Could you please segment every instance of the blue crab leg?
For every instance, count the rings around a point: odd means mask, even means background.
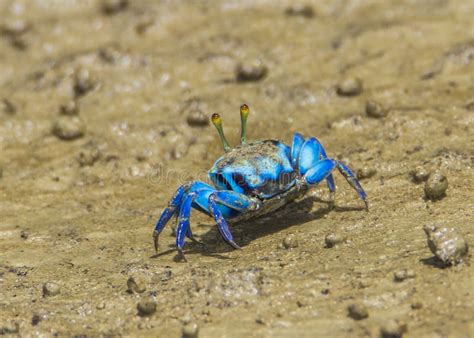
[[[332,170],[337,167],[341,174],[345,177],[348,182],[357,192],[359,196],[364,202],[367,210],[368,208],[368,203],[366,199],[366,194],[362,187],[349,168],[339,161],[331,159],[323,159],[315,164],[312,168],[309,169],[303,177],[304,182],[309,185],[313,185],[319,183],[324,179],[328,177]]]
[[[218,226],[219,231],[226,242],[236,249],[241,249],[239,245],[236,244],[231,233],[227,223],[218,205],[219,204],[237,211],[242,212],[250,208],[256,208],[258,207],[253,200],[252,200],[245,195],[239,194],[232,191],[217,191],[209,195],[209,201],[208,199],[210,213],[214,218]]]
[[[181,185],[177,190],[169,202],[167,208],[165,208],[161,214],[159,219],[156,224],[153,234],[154,245],[156,252],[158,249],[158,243],[159,235],[164,227],[175,213],[177,209],[180,205],[183,197],[188,187],[187,185]]]
[[[366,194],[364,190],[357,179],[349,168],[343,163],[339,161],[336,161],[337,167],[340,173],[345,177],[348,182],[357,192],[359,196],[364,202],[367,210],[368,210],[368,203],[366,199]]]
[[[198,193],[199,192],[190,192],[184,199],[181,206],[178,218],[178,224],[176,232],[177,233],[176,240],[176,246],[181,253],[184,245],[186,235],[189,231],[189,221],[191,210],[192,204]]]

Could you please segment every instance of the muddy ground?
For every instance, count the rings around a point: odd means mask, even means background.
[[[25,335],[131,335],[180,336],[183,325],[197,324],[201,337],[378,336],[382,327],[413,337],[466,337],[474,335],[474,274],[470,255],[458,266],[446,267],[434,258],[427,246],[423,226],[434,222],[456,228],[469,243],[473,244],[474,154],[474,2],[462,0],[316,1],[303,8],[297,3],[269,1],[138,1],[122,2],[1,0],[0,11],[0,333]],[[322,184],[305,198],[265,218],[231,226],[241,250],[233,251],[223,242],[211,219],[194,211],[191,226],[201,245],[188,242],[185,248],[187,263],[177,258],[171,225],[161,235],[159,254],[155,255],[152,240],[153,225],[176,188],[189,179],[205,179],[206,171],[223,152],[216,133],[207,120],[211,113],[220,112],[230,143],[237,144],[240,125],[238,107],[245,102],[251,107],[248,132],[251,139],[278,138],[290,143],[293,131],[320,138],[330,155],[361,171],[370,206],[369,212],[338,173],[335,208],[329,209],[327,188]],[[441,171],[450,182],[445,197],[433,202],[425,198],[424,183],[414,183],[413,170]],[[143,300],[156,302],[156,312],[146,317],[138,314],[136,304]],[[365,307],[369,317],[357,321],[347,315],[351,303]],[[341,237],[343,242],[329,249],[324,243],[328,233]],[[127,279],[136,278],[141,293],[127,292]],[[366,112],[367,100],[374,100],[384,107],[374,111]],[[394,273],[408,269],[405,280],[394,282]],[[336,88],[349,78],[360,79],[346,88]],[[43,284],[54,283],[43,293]]]

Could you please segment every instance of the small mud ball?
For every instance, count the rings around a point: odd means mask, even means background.
[[[468,246],[464,238],[453,228],[443,227],[433,224],[424,226],[424,230],[427,236],[428,245],[432,253],[446,265],[454,265],[462,262],[464,257],[468,251]]]
[[[332,233],[325,236],[325,245],[327,248],[331,248],[339,244],[343,243],[345,239],[342,235],[336,233]]]
[[[389,320],[381,327],[380,332],[380,336],[383,338],[401,338],[403,335],[407,330],[406,324],[403,323],[395,320]]]
[[[182,329],[182,338],[197,338],[199,334],[199,328],[197,324],[195,323],[189,323],[185,325],[184,325]]]
[[[61,105],[60,107],[60,111],[61,115],[68,115],[70,116],[77,115],[79,111],[78,105],[75,100],[71,100],[66,103]]]
[[[65,116],[61,115],[54,123],[52,129],[52,133],[60,139],[65,140],[74,140],[79,138],[83,136],[85,132],[85,125],[83,121],[77,116]]]
[[[362,92],[363,88],[363,85],[361,80],[357,78],[351,77],[343,80],[337,85],[336,90],[337,94],[341,96],[354,96],[358,95]]]
[[[374,118],[381,118],[387,116],[388,112],[381,104],[373,100],[369,100],[366,104],[366,112],[367,116]]]
[[[446,195],[446,191],[448,187],[448,181],[446,177],[439,172],[435,172],[435,173],[431,175],[428,179],[425,184],[425,190],[424,188],[426,198],[430,200],[438,200],[442,198]]]
[[[415,273],[413,270],[409,269],[403,269],[396,271],[394,274],[394,281],[399,282],[401,282],[407,279],[413,278],[415,277]]]
[[[314,17],[315,16],[315,12],[312,6],[308,4],[295,4],[285,9],[285,14],[288,16],[296,16],[303,17],[309,19]]]
[[[415,183],[419,183],[427,181],[430,175],[430,171],[428,169],[421,167],[417,167],[411,174],[412,178]]]
[[[364,305],[360,304],[352,304],[347,307],[349,317],[355,320],[361,320],[367,318],[368,318],[369,314],[367,309]]]
[[[60,286],[57,284],[53,282],[46,282],[43,286],[43,296],[45,297],[49,297],[58,295],[60,292]]]
[[[149,316],[155,313],[156,311],[157,304],[153,299],[149,298],[143,298],[137,305],[138,314],[141,316]]]
[[[119,12],[125,10],[128,6],[128,0],[103,0],[102,3],[102,10],[104,13],[109,15],[118,13]]]
[[[257,60],[248,61],[238,64],[235,70],[236,80],[239,82],[248,82],[257,81],[261,80],[266,77],[267,73],[268,73],[268,69],[266,65],[264,65],[262,61],[257,59]]]
[[[186,119],[187,124],[192,127],[203,127],[209,125],[209,119],[207,115],[199,109],[195,109],[188,112]]]
[[[285,249],[290,249],[298,247],[298,241],[296,235],[292,234],[288,234],[284,239],[282,244]]]
[[[144,280],[142,278],[134,276],[132,276],[128,278],[127,283],[128,292],[131,293],[143,293],[145,290],[146,292],[146,284]]]
[[[374,168],[365,166],[365,167],[362,168],[358,170],[356,174],[358,179],[360,180],[369,178],[373,176],[377,173],[377,170]]]

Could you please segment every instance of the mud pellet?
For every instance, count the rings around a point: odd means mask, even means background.
[[[296,235],[292,234],[289,234],[284,238],[282,243],[284,248],[286,249],[290,249],[298,247],[298,241]]]
[[[75,100],[71,100],[66,103],[62,104],[60,107],[60,114],[70,116],[77,115],[79,111],[79,109],[78,105]]]
[[[331,248],[335,246],[344,242],[345,238],[341,235],[337,233],[331,233],[325,236],[325,245],[327,248]]]
[[[129,1],[127,0],[103,0],[102,3],[102,10],[105,14],[109,14],[109,15],[118,13],[119,12],[125,10],[128,6]]]
[[[96,305],[96,309],[101,310],[105,309],[106,308],[106,304],[105,302],[101,302]]]
[[[25,240],[28,239],[29,235],[28,231],[24,230],[21,230],[21,231],[20,235],[21,239]]]
[[[394,281],[397,282],[401,282],[407,279],[413,278],[415,277],[415,273],[413,270],[409,269],[401,269],[399,270],[394,272]]]
[[[358,95],[362,92],[363,88],[363,85],[361,80],[352,76],[341,81],[336,87],[336,91],[338,95],[343,96],[354,96]]]
[[[185,324],[182,329],[182,338],[197,338],[199,334],[199,328],[197,324],[195,323],[187,323],[189,324]]]
[[[424,305],[420,302],[415,302],[411,304],[411,309],[417,310],[422,308],[423,306]]]
[[[198,109],[190,111],[187,115],[186,120],[188,125],[194,127],[201,127],[209,125],[209,118],[205,113]]]
[[[426,198],[430,200],[438,200],[442,198],[446,195],[446,191],[448,187],[448,181],[446,177],[439,172],[436,172],[429,176],[429,177],[425,184],[425,188],[424,189]]]
[[[401,338],[406,331],[407,331],[407,327],[404,323],[394,320],[388,320],[380,329],[380,337],[383,338]]]
[[[14,19],[16,20],[8,20],[1,25],[0,30],[4,35],[11,36],[17,36],[21,35],[25,33],[32,28],[31,27],[31,26],[27,21],[19,19]]]
[[[366,318],[368,318],[369,314],[367,309],[364,305],[360,304],[352,304],[347,307],[349,317],[355,320],[362,320]]]
[[[315,16],[315,12],[312,6],[308,4],[295,4],[291,6],[287,8],[286,7],[285,14],[288,16],[297,16],[307,18],[307,19],[312,18]]]
[[[46,282],[43,286],[43,296],[46,297],[55,296],[59,294],[60,292],[60,287],[57,283],[53,282]]]
[[[76,96],[80,96],[83,95],[89,91],[94,87],[94,81],[93,81],[89,70],[85,68],[80,68],[75,72],[74,81],[74,89]]]
[[[127,283],[127,289],[129,293],[142,293],[147,290],[146,289],[146,285],[145,281],[141,278],[136,276],[132,276],[128,278]]]
[[[424,230],[427,236],[428,245],[432,253],[446,265],[455,265],[460,263],[463,261],[463,257],[468,253],[468,244],[460,233],[458,233],[456,229],[452,228],[444,227],[434,224],[428,224],[430,225],[425,225]]]
[[[59,116],[53,124],[52,133],[60,139],[65,140],[74,140],[79,138],[83,136],[85,132],[85,125],[83,121],[77,116]]]
[[[366,179],[374,176],[377,172],[377,170],[376,169],[371,167],[365,166],[364,168],[358,169],[356,175],[359,180]]]
[[[157,304],[153,299],[149,298],[145,298],[138,302],[137,306],[138,314],[138,315],[143,316],[148,316],[154,314],[156,311]]]
[[[415,183],[419,183],[426,182],[428,179],[430,175],[430,171],[427,169],[423,167],[417,167],[412,173],[411,175],[413,180]]]
[[[366,103],[366,109],[365,109],[367,116],[374,118],[382,118],[388,115],[388,110],[383,107],[379,102],[372,100],[368,100]]]
[[[265,66],[261,60],[252,60],[254,61],[249,61],[238,64],[235,69],[236,79],[238,82],[249,82],[262,80],[266,76],[268,72],[268,68]]]

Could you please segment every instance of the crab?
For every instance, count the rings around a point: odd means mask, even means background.
[[[332,173],[336,168],[345,178],[368,208],[366,193],[350,169],[343,162],[328,157],[323,146],[315,137],[305,138],[299,133],[295,133],[290,147],[279,140],[271,139],[246,143],[246,124],[250,108],[245,104],[240,107],[241,125],[241,144],[232,149],[225,137],[220,116],[214,113],[211,119],[218,132],[225,154],[218,159],[207,173],[213,185],[198,181],[187,182],[179,187],[162,213],[154,229],[153,238],[155,248],[158,252],[158,238],[165,226],[174,215],[177,219],[176,238],[176,247],[182,256],[186,236],[195,242],[190,225],[191,209],[195,209],[214,218],[223,240],[236,249],[242,249],[234,240],[228,224],[246,220],[268,214],[305,195],[310,188],[325,180],[333,200],[336,187]]]

